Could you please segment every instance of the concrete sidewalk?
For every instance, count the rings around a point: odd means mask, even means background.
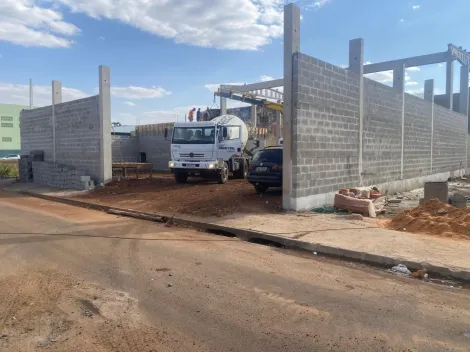
[[[359,260],[381,265],[393,265],[401,263],[415,269],[426,267],[429,272],[464,280],[470,280],[470,241],[448,239],[419,234],[400,232],[379,228],[373,220],[367,218],[363,221],[347,220],[345,216],[329,215],[321,215],[309,213],[288,213],[284,214],[255,215],[237,214],[222,218],[200,218],[185,216],[178,214],[171,217],[173,221],[206,230],[218,230],[232,233],[238,237],[249,239],[261,239],[280,243],[290,248],[294,248]],[[74,205],[87,206],[88,203],[73,200],[73,196],[78,193],[59,191],[43,187],[39,188],[31,184],[4,183],[0,185],[6,191],[25,192],[32,195],[47,197],[52,200],[65,201],[72,200]],[[113,204],[99,204],[111,208]],[[157,214],[148,214],[153,217]],[[158,214],[164,216],[169,214]]]

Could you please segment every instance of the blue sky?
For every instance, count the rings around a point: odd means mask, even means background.
[[[126,124],[160,122],[174,120],[177,114],[182,117],[191,106],[213,106],[212,89],[221,83],[248,83],[282,76],[282,9],[285,0],[4,0],[0,0],[0,103],[28,104],[28,81],[32,77],[35,87],[35,105],[50,104],[50,82],[54,79],[62,81],[64,87],[64,99],[69,100],[95,94],[98,83],[98,64],[111,66],[112,95],[112,119]],[[446,50],[448,42],[470,49],[466,26],[470,5],[469,0],[415,0],[297,0],[302,13],[301,30],[301,51],[337,65],[347,65],[349,39],[364,37],[366,61],[376,62]],[[407,91],[418,92],[422,89],[425,79],[434,78],[438,93],[443,92],[445,83],[445,66],[435,65],[407,71]],[[372,77],[386,84],[390,84],[391,74],[386,72]],[[455,63],[455,78],[459,75],[459,64]]]

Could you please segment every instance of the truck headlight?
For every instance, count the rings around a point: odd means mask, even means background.
[[[174,162],[169,162],[169,167],[172,168],[176,165],[175,164]]]
[[[212,169],[216,166],[213,164],[209,164],[208,167],[210,169]]]

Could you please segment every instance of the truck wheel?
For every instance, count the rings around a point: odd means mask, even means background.
[[[269,187],[270,186],[268,186],[264,184],[255,184],[254,187],[256,191],[258,194],[262,194],[266,192]]]
[[[242,165],[241,172],[242,177],[240,178],[246,179],[248,175],[248,162],[245,160]]]
[[[188,178],[188,174],[183,172],[176,172],[174,175],[174,177],[176,181],[178,184],[182,184],[186,183]]]
[[[221,184],[225,184],[228,180],[229,172],[229,168],[227,162],[224,162],[224,165],[222,169],[221,170],[219,177],[218,183]]]
[[[240,164],[240,168],[234,174],[235,178],[239,179],[243,179],[247,178],[248,170],[248,165],[247,161],[242,161]]]

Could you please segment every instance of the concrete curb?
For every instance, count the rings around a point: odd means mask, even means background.
[[[14,191],[5,189],[5,191],[17,193],[46,200],[89,209],[107,212],[111,214],[164,223],[172,222],[179,225],[190,227],[207,232],[228,234],[246,241],[261,240],[279,244],[289,249],[306,251],[341,258],[368,263],[376,266],[389,267],[399,264],[403,264],[412,269],[419,269],[426,268],[429,273],[465,281],[470,281],[470,271],[434,265],[428,263],[411,261],[401,258],[378,255],[336,247],[329,246],[318,243],[312,243],[251,230],[241,229],[180,218],[164,216],[108,206],[101,205],[75,200],[23,191]]]

